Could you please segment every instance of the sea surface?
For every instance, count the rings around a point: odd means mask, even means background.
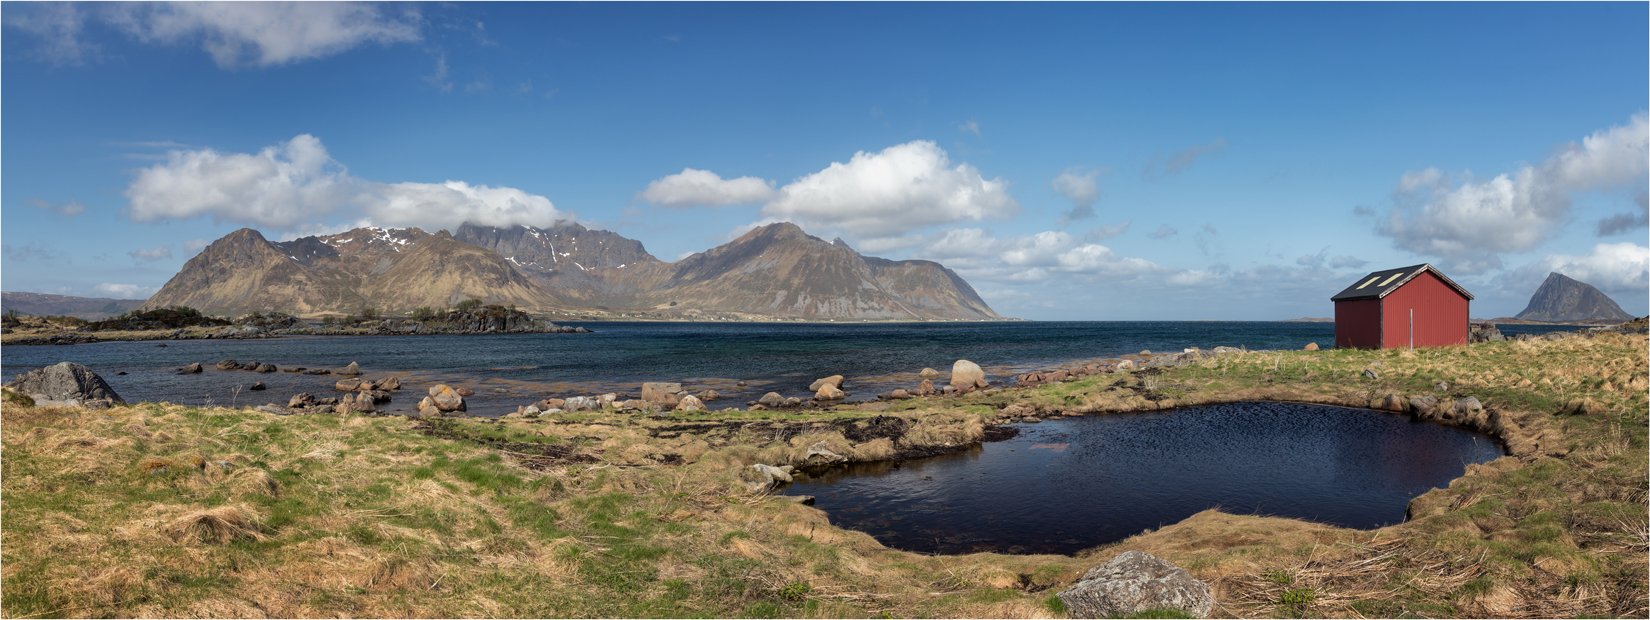
[[[1410,499],[1462,475],[1466,465],[1498,459],[1504,453],[1494,440],[1477,433],[1369,410],[1289,403],[1247,402],[1181,408],[1165,412],[1099,415],[1014,425],[1023,432],[1010,440],[986,443],[963,453],[907,461],[854,464],[803,475],[779,493],[811,496],[836,526],[867,532],[889,547],[915,552],[957,554],[978,552],[1070,554],[1181,521],[1211,507],[1230,513],[1281,516],[1364,530],[1402,522]]]
[[[299,391],[328,396],[337,377],[216,370],[213,365],[223,359],[263,362],[279,366],[340,369],[356,361],[369,378],[400,375],[406,388],[381,410],[413,410],[423,390],[437,382],[472,389],[470,413],[499,416],[543,398],[616,392],[638,397],[643,381],[677,381],[693,392],[712,388],[724,396],[710,407],[742,406],[769,391],[806,398],[808,383],[825,376],[844,374],[850,401],[872,399],[876,393],[919,384],[918,372],[926,366],[947,374],[955,360],[968,359],[982,366],[991,380],[1002,381],[1027,371],[1130,354],[1228,346],[1255,349],[1298,349],[1313,341],[1326,348],[1333,342],[1333,322],[1152,322],[761,323],[568,322],[595,333],[456,336],[292,337],[253,340],[199,340],[155,342],[111,342],[66,346],[5,346],[0,352],[0,373],[7,377],[66,360],[86,365],[102,376],[125,400],[224,405],[283,403]],[[1538,333],[1567,327],[1502,325],[1503,333]],[[178,375],[175,370],[196,361],[207,368],[201,375]],[[249,391],[254,382],[265,383],[266,391]]]

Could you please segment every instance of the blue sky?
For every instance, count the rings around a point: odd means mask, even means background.
[[[637,239],[664,261],[707,250],[763,222],[792,221],[825,240],[840,236],[866,255],[937,260],[959,271],[1001,314],[1038,320],[1269,319],[1332,315],[1330,296],[1367,271],[1431,261],[1475,294],[1474,317],[1512,316],[1551,270],[1598,285],[1636,316],[1650,307],[1650,246],[1645,219],[1650,6],[1643,3],[1105,4],[252,4],[4,4],[0,84],[0,231],[4,290],[141,298],[157,289],[206,243],[245,225],[278,239],[371,225],[446,229],[463,220],[544,226],[567,218]]]

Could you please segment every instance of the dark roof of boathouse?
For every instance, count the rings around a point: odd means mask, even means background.
[[[1383,298],[1424,272],[1429,271],[1468,300],[1473,300],[1474,296],[1430,264],[1422,264],[1412,266],[1372,272],[1360,278],[1347,288],[1331,298],[1333,302]]]

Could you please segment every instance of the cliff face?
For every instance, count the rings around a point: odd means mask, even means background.
[[[1555,272],[1551,274],[1536,291],[1525,309],[1513,318],[1525,320],[1549,322],[1578,321],[1623,322],[1635,318],[1623,311],[1616,302],[1594,287]]]
[[[367,306],[391,313],[425,305],[438,307],[473,298],[531,308],[559,307],[549,289],[515,271],[501,256],[454,240],[446,234],[431,235],[417,229],[365,228],[323,237],[308,237],[284,243],[270,242],[254,229],[241,229],[218,240],[189,261],[160,291],[145,303],[144,308],[186,305],[210,314],[234,315],[254,311],[277,311],[301,314],[324,312],[353,313]]]

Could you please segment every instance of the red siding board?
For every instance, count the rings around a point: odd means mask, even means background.
[[[1466,344],[1469,336],[1469,301],[1429,271],[1422,273],[1382,299],[1382,346],[1386,348],[1406,347],[1411,345],[1411,313],[1413,312],[1413,346],[1438,346]]]
[[[1381,300],[1377,299],[1335,302],[1336,331],[1335,347],[1381,347]]]

